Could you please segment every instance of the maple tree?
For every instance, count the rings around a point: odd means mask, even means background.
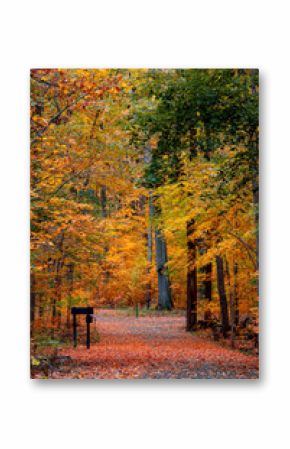
[[[98,292],[98,298],[108,298],[120,279],[133,287],[131,292],[126,292],[125,300],[133,295],[135,278],[131,283],[130,278],[139,277],[143,248],[129,231],[133,230],[142,235],[140,223],[145,220],[142,211],[138,212],[141,189],[136,190],[134,182],[139,170],[136,155],[128,153],[126,131],[115,124],[126,115],[126,100],[122,99],[128,85],[122,81],[122,76],[114,71],[65,70],[32,71],[32,115],[31,188],[32,214],[31,229],[33,290],[41,307],[52,308],[53,323],[65,304],[69,307],[75,302],[89,300]],[[128,266],[119,263],[125,253],[128,258]],[[114,273],[115,264],[122,269]],[[110,245],[110,240],[117,244]]]
[[[242,318],[251,319],[257,326],[258,292],[258,73],[252,70],[49,69],[33,69],[31,73],[31,316],[32,338],[48,330],[52,338],[72,325],[70,310],[73,305],[89,304],[98,307],[139,307],[187,310],[187,330],[196,330],[199,326],[213,325],[234,342]]]

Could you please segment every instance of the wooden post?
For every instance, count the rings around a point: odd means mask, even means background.
[[[91,317],[88,313],[86,316],[86,344],[88,350],[90,347],[90,329]]]
[[[78,346],[77,345],[77,329],[76,314],[73,314],[73,339],[74,347]]]

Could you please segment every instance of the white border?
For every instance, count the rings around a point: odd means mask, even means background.
[[[272,446],[285,448],[288,440],[289,366],[289,294],[288,290],[289,242],[289,200],[288,196],[289,162],[289,16],[286,1],[208,1],[149,1],[97,1],[52,0],[48,2],[30,1],[11,1],[2,6],[1,45],[1,187],[1,314],[0,318],[1,344],[1,409],[3,413],[0,441],[5,448],[28,446],[32,448],[77,448],[92,445],[102,448],[181,448],[189,445],[216,449]],[[42,383],[29,380],[28,361],[28,346],[29,340],[28,271],[29,150],[28,146],[29,68],[34,67],[259,67],[261,75],[261,152],[262,198],[261,202],[262,302],[262,381],[214,381],[100,382],[92,381],[50,382]]]

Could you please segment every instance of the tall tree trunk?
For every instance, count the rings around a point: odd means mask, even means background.
[[[146,287],[146,303],[147,309],[149,309],[151,304],[151,287],[150,276],[152,265],[153,244],[152,233],[152,221],[153,211],[152,198],[152,194],[153,193],[149,192],[148,203],[149,201],[149,221],[148,225],[147,244],[147,267],[148,281]]]
[[[153,244],[152,231],[152,219],[154,214],[154,210],[152,193],[153,192],[149,191],[148,198],[148,211],[149,219],[147,235],[147,269],[148,281],[146,285],[146,304],[148,310],[151,304],[151,286],[150,275],[152,267]],[[145,166],[151,163],[152,157],[152,149],[150,144],[146,144],[144,148],[144,162]]]
[[[197,271],[196,267],[191,266],[195,263],[196,255],[196,244],[192,241],[191,236],[192,232],[192,228],[194,224],[193,220],[187,223],[187,251],[188,255],[187,282],[187,304],[186,327],[186,331],[191,331],[196,329],[197,323]]]
[[[64,232],[62,231],[57,239],[56,244],[61,255],[55,262],[55,269],[54,286],[55,286],[52,304],[52,338],[54,338],[54,329],[56,325],[60,328],[61,322],[61,310],[59,306],[62,296],[62,269],[64,261],[63,245],[64,241]]]
[[[104,184],[103,186],[102,184],[100,192],[101,213],[101,214],[103,218],[107,218],[108,214],[107,205],[107,188]],[[105,270],[104,277],[104,283],[107,284],[109,280],[110,275],[108,270]],[[109,250],[108,244],[106,243],[105,242],[104,249],[104,256],[106,259],[106,256]]]
[[[258,177],[252,180],[252,186],[253,202],[254,206],[255,222],[256,230],[256,263],[258,271],[259,269],[259,186]]]
[[[204,268],[205,275],[206,277],[204,282],[205,298],[210,301],[212,300],[212,263],[208,263]]]
[[[226,259],[226,271],[228,282],[228,287],[230,303],[230,320],[231,340],[231,345],[233,349],[235,347],[236,327],[235,321],[236,315],[235,305],[234,288],[232,284],[232,280],[231,275],[229,262]]]
[[[55,295],[53,303],[53,326],[57,325],[59,328],[61,324],[61,313],[60,302],[62,298],[62,276],[61,272],[62,270],[63,262],[62,258],[58,260],[57,259],[56,266],[55,287]]]
[[[167,252],[166,242],[161,230],[155,227],[155,237],[156,259],[156,263],[158,278],[158,309],[163,310],[165,309],[170,310],[172,309],[172,303],[169,278],[168,271],[166,265],[168,261]]]
[[[187,276],[187,303],[186,326],[186,330],[189,331],[196,329],[197,323],[197,271],[196,267],[192,268],[195,262],[197,253],[196,246],[196,242],[192,241],[191,236],[193,229],[194,224],[194,220],[192,220],[187,223],[186,234],[187,232],[187,259],[188,263]],[[196,137],[196,131],[193,127],[190,131],[189,140],[189,150],[190,154],[189,157],[190,161],[197,156]]]
[[[162,310],[164,309],[171,310],[173,305],[172,301],[170,285],[167,266],[166,265],[168,261],[166,241],[162,232],[157,226],[154,227],[155,237],[156,264],[158,279],[158,309]],[[151,192],[149,192],[149,224],[147,244],[147,259],[149,270],[152,262],[152,228],[151,219],[158,211],[154,204],[154,198]],[[152,151],[151,147],[148,143],[144,149],[144,164],[150,164],[152,157]],[[148,309],[151,301],[151,286],[148,282],[147,286],[146,301]]]
[[[105,218],[107,217],[107,189],[105,185],[103,185],[102,187],[101,185],[100,197],[101,209],[102,217]]]
[[[69,284],[68,293],[67,313],[66,321],[66,325],[69,330],[71,326],[71,303],[73,290],[74,278],[74,265],[73,263],[69,263],[67,267],[67,279]]]
[[[31,331],[31,335],[32,337],[34,327],[35,313],[36,296],[35,287],[36,282],[35,281],[35,274],[31,272],[30,277],[30,321]]]
[[[239,302],[237,286],[237,282],[238,266],[236,262],[234,264],[234,284],[233,289],[235,308],[235,326],[237,327],[239,324]]]
[[[227,336],[227,333],[229,329],[229,325],[228,308],[226,294],[224,278],[224,272],[223,261],[222,257],[218,256],[216,256],[217,276],[217,283],[220,301],[220,305],[222,324],[222,329],[224,338],[228,337]]]

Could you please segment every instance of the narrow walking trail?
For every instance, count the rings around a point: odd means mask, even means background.
[[[59,369],[52,373],[52,378],[125,379],[141,379],[152,378],[156,379],[171,378],[179,379],[188,378],[208,379],[217,378],[236,378],[253,379],[258,378],[258,357],[243,354],[236,350],[221,347],[218,343],[212,342],[185,332],[185,318],[181,316],[149,316],[136,318],[132,316],[126,316],[121,311],[105,310],[99,310],[97,316],[95,324],[100,335],[100,342],[93,345],[89,351],[84,345],[76,348],[65,348],[61,350],[61,355],[70,357],[71,363],[64,369]]]

